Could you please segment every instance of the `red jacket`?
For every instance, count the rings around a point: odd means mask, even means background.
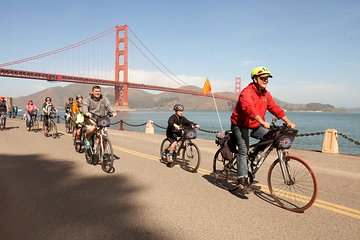
[[[251,83],[240,93],[238,101],[230,119],[232,123],[238,126],[250,128],[256,128],[260,126],[260,123],[254,119],[258,114],[264,121],[265,119],[266,110],[267,110],[279,119],[285,116],[285,112],[276,104],[271,95],[268,91],[262,92],[257,89],[253,82]]]

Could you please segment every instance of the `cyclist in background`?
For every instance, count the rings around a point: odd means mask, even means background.
[[[107,97],[103,96],[101,93],[101,86],[93,86],[91,94],[83,100],[83,114],[88,118],[85,120],[86,130],[85,149],[86,149],[85,153],[87,158],[89,157],[89,153],[91,146],[91,140],[96,130],[96,122],[91,118],[93,113],[99,116],[106,116],[107,113],[110,113],[115,118],[117,114],[112,107],[110,102]]]
[[[81,95],[77,95],[79,96],[76,96],[76,101],[73,105],[72,111],[73,115],[73,118],[75,122],[76,135],[75,136],[77,142],[81,141],[80,140],[80,135],[81,127],[80,127],[83,123],[84,122],[83,109],[83,103],[82,105],[83,98]]]
[[[169,149],[169,153],[167,157],[167,166],[172,168],[173,164],[173,156],[178,140],[182,135],[181,127],[185,127],[187,126],[191,127],[194,126],[198,127],[200,126],[193,122],[188,120],[187,118],[183,116],[184,106],[180,104],[175,104],[173,109],[175,112],[175,114],[171,115],[168,120],[168,125],[166,131],[166,135],[169,140],[170,140],[171,144]]]
[[[26,106],[26,126],[28,131],[30,131],[30,129],[31,119],[32,115],[37,115],[37,111],[40,110],[34,105],[32,100],[30,99],[29,99]]]
[[[270,127],[270,123],[265,120],[266,111],[268,111],[279,119],[282,119],[286,124],[292,128],[295,128],[295,124],[290,121],[283,110],[276,104],[271,95],[266,89],[268,83],[268,79],[273,77],[272,76],[269,69],[263,66],[259,66],[252,70],[251,75],[253,82],[243,89],[239,96],[239,98],[230,118],[231,124],[231,131],[235,134],[239,151],[237,155],[238,183],[239,189],[243,190],[243,192],[247,194],[252,190],[248,180],[248,156],[247,156],[249,148],[249,135],[254,138],[259,139],[265,135]]]
[[[65,121],[65,125],[67,122],[68,124],[71,119],[71,117],[73,113],[73,98],[71,97],[69,97],[68,101],[66,103],[64,108],[65,112],[65,117],[64,115]]]
[[[6,114],[8,109],[5,98],[4,96],[0,96],[0,116],[3,115],[4,117],[4,128],[6,125]]]
[[[58,112],[58,110],[53,106],[52,101],[50,97],[46,97],[44,102],[42,108],[44,119],[43,118],[44,128],[44,135],[47,136],[48,132],[48,126],[50,114],[53,112]]]

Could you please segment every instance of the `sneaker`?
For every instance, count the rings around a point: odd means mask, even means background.
[[[172,163],[173,161],[173,156],[171,154],[167,154],[167,158],[166,158],[168,163]]]
[[[245,193],[246,194],[248,194],[254,190],[250,187],[250,186],[248,182],[248,179],[245,177],[241,177],[237,179],[238,184],[237,184],[239,189]]]
[[[27,131],[30,131],[30,128],[28,126]]]

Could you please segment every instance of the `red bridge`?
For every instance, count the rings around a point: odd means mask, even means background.
[[[130,31],[135,38],[129,38],[129,28],[126,24],[106,31],[84,40],[62,48],[34,56],[18,60],[0,64],[0,76],[7,77],[31,79],[51,81],[114,86],[115,92],[115,106],[124,108],[128,108],[128,88],[133,88],[153,90],[172,92],[195,95],[202,95],[201,91],[195,91],[178,87],[189,85],[167,68],[155,57],[130,28]],[[107,50],[109,38],[115,31],[115,61],[113,55],[109,55]],[[129,70],[129,42],[134,45],[132,56],[134,60],[133,67]],[[219,94],[213,94],[217,98],[233,101],[237,99]],[[236,77],[236,92],[240,91],[240,79]],[[110,61],[115,62],[115,71],[107,67],[112,65]],[[98,70],[99,66],[105,66],[105,70]],[[105,39],[102,43],[98,43],[100,39]],[[129,82],[129,71],[132,75]],[[38,72],[37,69],[47,69]],[[115,76],[114,80],[110,75]],[[139,62],[134,62],[136,58]],[[42,59],[46,60],[44,64]]]

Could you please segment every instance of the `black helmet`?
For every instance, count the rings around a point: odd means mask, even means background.
[[[71,97],[69,97],[68,101],[73,101],[73,98]]]
[[[84,98],[80,95],[77,95],[76,98],[77,101],[79,98]]]
[[[178,111],[184,111],[184,106],[180,104],[175,104],[173,110]]]

